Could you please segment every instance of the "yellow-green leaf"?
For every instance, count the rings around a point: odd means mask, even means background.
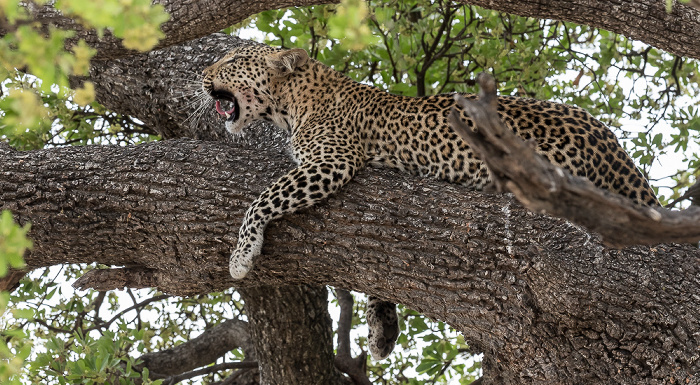
[[[81,88],[76,89],[73,98],[74,102],[81,106],[85,106],[91,103],[95,100],[95,92],[94,83],[90,82],[91,81],[86,81]]]

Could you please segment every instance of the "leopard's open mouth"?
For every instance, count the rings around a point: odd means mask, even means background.
[[[240,111],[238,102],[236,98],[230,92],[226,91],[215,90],[212,92],[212,96],[216,101],[215,106],[217,111],[220,115],[225,117],[227,121],[234,122],[238,119],[240,115]],[[228,107],[232,107],[227,110]]]

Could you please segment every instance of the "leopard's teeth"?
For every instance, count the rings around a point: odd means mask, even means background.
[[[227,119],[230,118],[231,114],[227,112],[225,112],[225,115]]]

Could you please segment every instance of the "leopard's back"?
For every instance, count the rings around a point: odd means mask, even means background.
[[[440,95],[422,98],[410,98],[383,93],[376,96],[376,102],[367,106],[358,117],[368,163],[408,171],[416,175],[430,176],[480,189],[490,183],[490,174],[485,165],[465,142],[453,131],[448,122],[448,117],[455,103],[452,95]],[[553,163],[564,168],[574,175],[585,177],[599,187],[628,197],[637,203],[645,205],[659,205],[654,192],[609,128],[581,108],[553,102],[507,96],[499,98],[499,114],[504,124],[525,140],[532,140],[536,145],[536,151]],[[474,127],[473,121],[463,112],[461,118],[470,127]],[[474,95],[464,95],[470,98]]]

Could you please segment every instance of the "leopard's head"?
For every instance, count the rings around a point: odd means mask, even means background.
[[[226,118],[226,129],[233,134],[239,133],[248,124],[257,120],[274,120],[272,115],[276,112],[278,95],[274,95],[275,85],[304,65],[309,59],[308,54],[302,49],[283,50],[259,44],[251,44],[236,48],[216,63],[203,71],[203,90],[214,99],[217,112]]]

